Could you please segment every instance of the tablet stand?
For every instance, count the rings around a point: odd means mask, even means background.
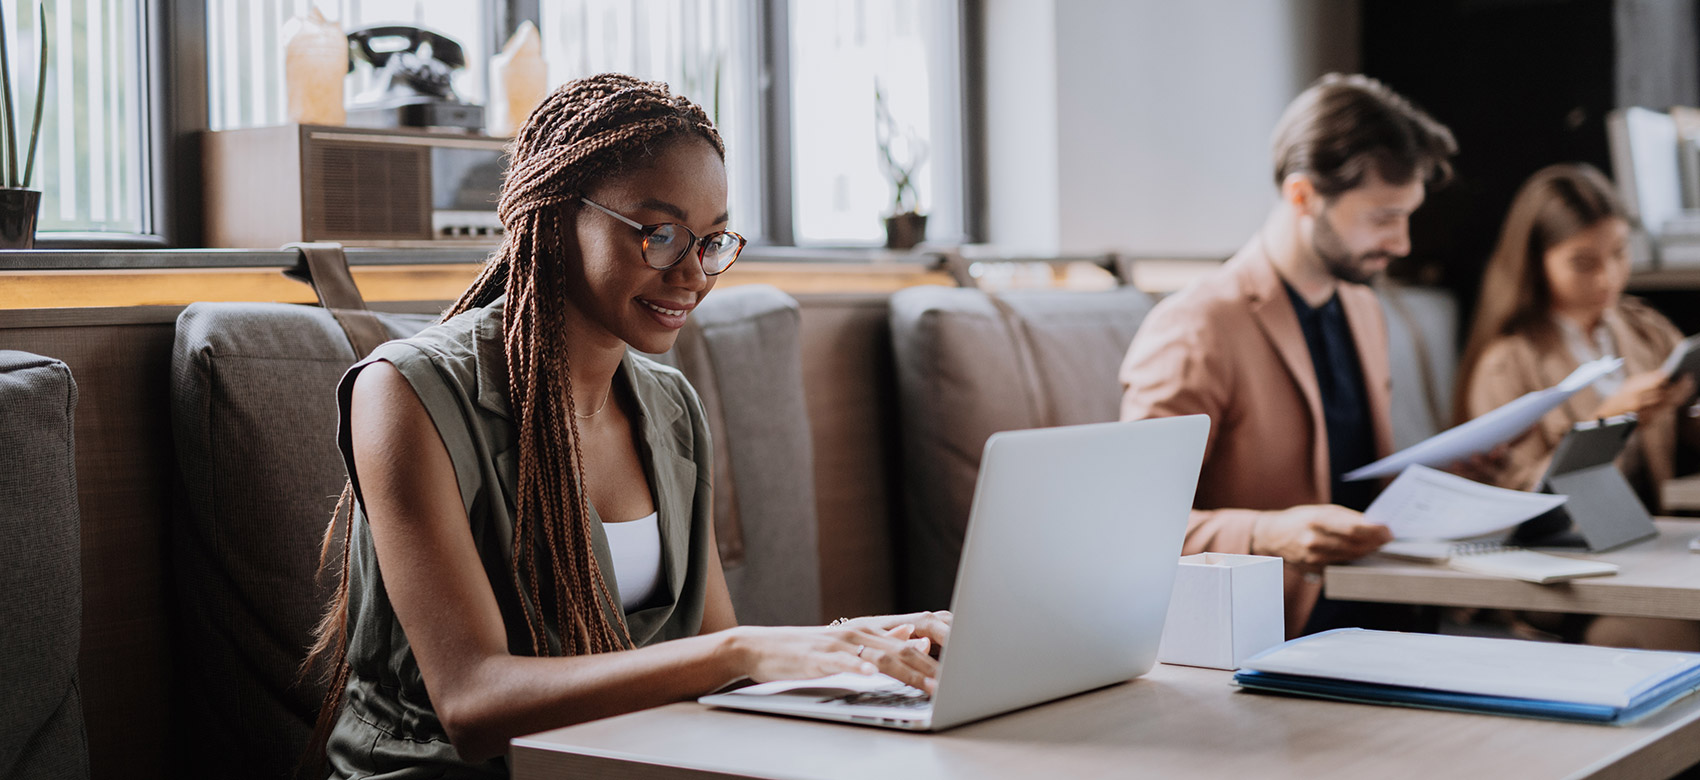
[[[1526,546],[1578,546],[1597,553],[1650,537],[1657,533],[1653,520],[1614,462],[1638,423],[1631,414],[1622,417],[1577,423],[1557,447],[1541,486],[1542,491],[1569,497],[1562,506],[1522,524],[1512,533],[1511,542]]]

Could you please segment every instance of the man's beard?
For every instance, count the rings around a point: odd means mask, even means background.
[[[1332,226],[1328,210],[1324,209],[1315,221],[1312,244],[1313,251],[1322,260],[1324,267],[1330,275],[1339,280],[1359,284],[1369,284],[1377,273],[1365,270],[1364,266],[1367,261],[1374,259],[1394,260],[1393,255],[1380,251],[1375,251],[1353,256],[1344,241]]]

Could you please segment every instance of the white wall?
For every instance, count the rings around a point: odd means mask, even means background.
[[[1286,103],[1322,72],[1356,69],[1358,20],[1352,0],[990,0],[985,5],[986,42],[988,237],[998,247],[1021,252],[1074,254],[1113,250],[1143,255],[1227,256],[1257,229],[1274,200],[1269,144],[1270,131]]]
[[[1016,249],[1053,250],[1058,230],[1058,96],[1056,11],[1053,0],[987,0],[985,14],[985,89],[987,222],[990,242]]]

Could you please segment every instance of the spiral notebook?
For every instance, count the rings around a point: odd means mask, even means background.
[[[1620,570],[1616,564],[1548,554],[1493,542],[1436,542],[1396,540],[1385,545],[1379,552],[1384,556],[1442,564],[1459,571],[1517,579],[1540,584],[1547,584],[1581,578],[1614,575]]]

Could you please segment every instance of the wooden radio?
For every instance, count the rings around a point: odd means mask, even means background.
[[[350,246],[421,247],[496,245],[504,232],[495,212],[505,164],[506,139],[415,130],[295,125],[208,132],[203,137],[204,222],[206,246],[233,248],[273,248],[297,241],[334,241]]]

